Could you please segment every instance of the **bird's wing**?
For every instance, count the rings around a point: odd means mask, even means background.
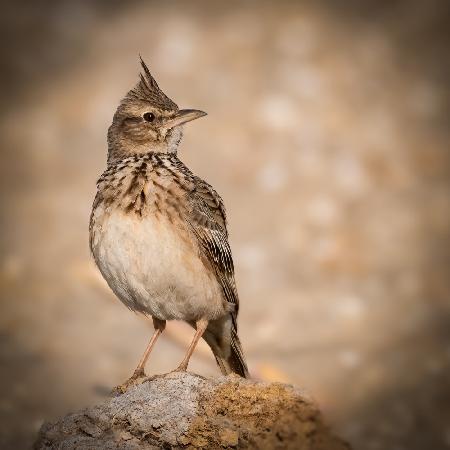
[[[235,327],[239,303],[238,296],[234,276],[234,267],[231,250],[228,240],[228,235],[226,225],[226,217],[225,208],[222,199],[210,185],[199,178],[197,178],[193,189],[188,192],[188,220],[194,233],[198,239],[200,244],[201,250],[211,264],[214,270],[218,281],[222,288],[226,301],[233,305],[234,313],[232,314]]]

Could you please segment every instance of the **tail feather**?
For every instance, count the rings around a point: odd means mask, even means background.
[[[210,347],[214,355],[222,374],[226,375],[233,373],[245,378],[249,378],[249,373],[240,341],[235,328],[232,324],[228,331],[231,334],[229,339],[217,339],[217,329],[209,326],[203,337]],[[222,327],[222,332],[224,331]]]
[[[235,329],[233,327],[231,335],[231,351],[229,356],[227,360],[230,367],[233,372],[247,379],[249,376],[247,365],[245,359],[242,348],[239,338]]]

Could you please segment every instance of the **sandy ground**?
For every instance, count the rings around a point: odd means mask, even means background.
[[[1,135],[0,383],[0,448],[8,449],[28,448],[43,421],[98,400],[131,373],[151,333],[151,325],[119,304],[102,281],[89,256],[87,225],[97,177],[105,167],[106,131],[118,101],[137,80],[139,52],[145,57],[161,86],[180,106],[203,109],[210,115],[187,126],[180,156],[194,171],[215,186],[226,203],[241,301],[240,332],[252,373],[261,379],[289,381],[307,390],[316,398],[335,430],[361,450],[442,449],[450,447],[449,223],[448,66],[445,61],[447,38],[445,2],[380,2],[349,6],[321,3],[235,3],[219,6],[212,2],[122,3],[64,1],[7,8],[3,18]],[[160,373],[176,367],[192,334],[187,325],[172,323],[149,361],[148,373]],[[218,374],[214,361],[204,345],[192,360],[191,370],[204,374]]]

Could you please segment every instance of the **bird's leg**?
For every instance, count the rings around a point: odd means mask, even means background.
[[[133,374],[131,378],[132,379],[143,377],[145,376],[145,370],[144,372],[145,365],[152,350],[158,338],[164,330],[166,325],[166,321],[157,319],[153,317],[153,323],[155,330],[140,360],[138,365]]]
[[[139,380],[145,378],[145,373],[144,368],[150,354],[158,338],[164,330],[166,325],[166,321],[157,319],[153,317],[153,323],[155,330],[146,348],[144,353],[141,358],[138,365],[135,370],[133,374],[127,381],[120,385],[115,388],[113,392],[125,392],[129,386],[133,385]]]
[[[208,320],[204,319],[199,319],[201,320],[196,321],[196,332],[192,341],[183,360],[180,364],[173,372],[182,371],[186,371],[188,366],[189,361],[191,356],[194,351],[197,344],[199,340],[202,336],[206,329],[208,325]]]

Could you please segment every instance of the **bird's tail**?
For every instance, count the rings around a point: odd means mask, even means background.
[[[217,339],[217,335],[218,335],[216,327],[209,326],[204,335],[204,338],[211,348],[222,374],[227,375],[231,373],[235,373],[244,378],[248,378],[249,374],[242,348],[235,326],[231,323],[231,334],[230,339]]]
[[[231,335],[231,350],[230,354],[227,359],[228,366],[231,371],[247,379],[249,376],[247,365],[245,359],[240,341],[236,330],[233,327]]]

